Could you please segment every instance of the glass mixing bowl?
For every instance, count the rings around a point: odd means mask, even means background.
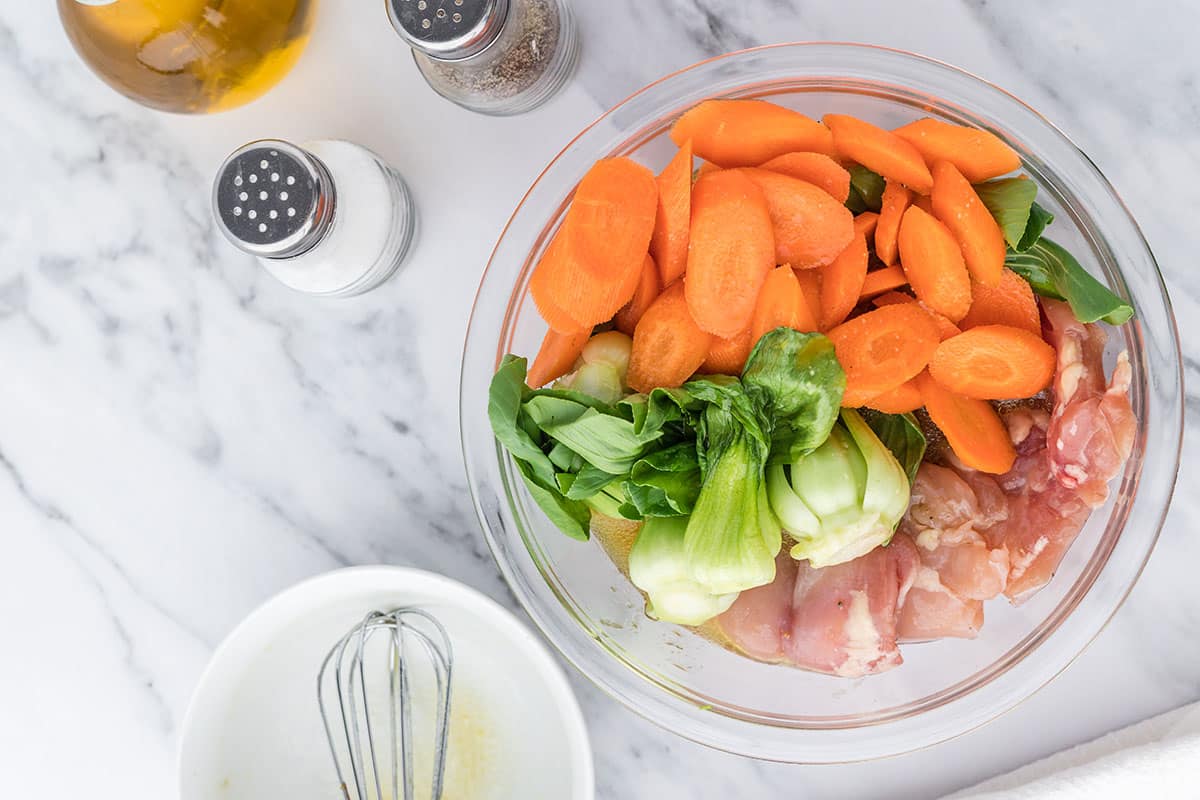
[[[1138,226],[1096,166],[1055,127],[1012,95],[954,67],[904,52],[856,45],[815,43],[778,45],[729,54],[675,73],[638,92],[585,129],[539,176],[506,226],[482,280],[466,338],[461,385],[462,442],[474,503],[493,554],[516,596],[542,631],[579,670],[631,709],[679,735],[724,750],[771,760],[802,763],[842,762],[897,754],[942,741],[982,724],[1022,701],[1064,669],[1100,632],[1135,583],[1157,539],[1177,474],[1182,428],[1181,362],[1174,319],[1160,273]],[[1051,583],[1019,608],[1000,599],[988,603],[986,624],[978,638],[906,645],[903,665],[881,675],[851,680],[754,662],[680,627],[646,618],[642,598],[595,543],[568,539],[547,521],[529,497],[510,458],[493,440],[486,414],[488,383],[504,353],[533,355],[545,330],[527,290],[531,269],[558,225],[577,182],[598,158],[625,154],[658,171],[675,150],[666,133],[675,117],[709,97],[766,97],[817,118],[828,112],[853,114],[890,128],[927,114],[996,131],[1020,151],[1025,169],[1041,186],[1039,201],[1056,214],[1051,235],[1136,310],[1136,319],[1110,336],[1109,367],[1121,348],[1130,353],[1134,375],[1131,396],[1139,427],[1133,453],[1106,506],[1094,512]]]

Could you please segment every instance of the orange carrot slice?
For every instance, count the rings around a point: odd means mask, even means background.
[[[895,135],[907,141],[919,151],[928,165],[932,166],[938,161],[945,160],[953,163],[969,182],[976,183],[1009,173],[1020,167],[1020,158],[1017,152],[997,136],[988,131],[954,124],[925,117],[894,130]]]
[[[914,378],[890,390],[877,395],[863,404],[867,407],[887,414],[900,414],[912,412],[923,406],[922,396],[916,379]]]
[[[775,263],[774,235],[767,203],[759,186],[740,170],[725,170],[699,178],[693,190],[691,228],[686,282],[686,297],[693,316],[700,328],[716,336],[732,337],[749,327],[763,282]]]
[[[866,278],[869,258],[865,235],[860,234],[855,236],[839,256],[822,270],[820,290],[820,330],[827,330],[843,322],[857,304]]]
[[[865,276],[859,299],[867,298],[902,287],[908,284],[908,279],[903,269],[898,264],[881,269],[871,270]]]
[[[592,333],[591,329],[585,329],[569,334],[562,334],[550,328],[545,336],[538,352],[528,372],[527,379],[528,385],[535,388],[541,387],[563,376],[572,370],[576,361],[580,356]]]
[[[560,226],[536,265],[530,281],[530,293],[541,316],[553,330],[565,334],[577,333],[581,330],[590,331],[592,326],[581,325],[564,309],[559,306],[547,285],[548,277],[555,271],[570,268],[560,263],[564,258],[565,227]]]
[[[876,230],[879,217],[878,213],[867,211],[857,215],[854,220],[854,226],[856,235],[862,236],[868,238],[873,237]]]
[[[933,166],[934,186],[931,196],[931,203],[935,215],[951,232],[959,243],[968,271],[974,280],[987,286],[994,286],[999,282],[1006,256],[1006,244],[1004,236],[994,217],[980,199],[971,185],[956,167],[949,161],[938,161]]]
[[[831,263],[853,238],[853,215],[845,206],[816,185],[764,169],[749,168],[741,170],[757,184],[765,196],[773,227],[776,263],[790,263],[795,269],[811,269]]]
[[[822,153],[806,152],[795,152],[778,156],[763,163],[760,168],[786,175],[819,186],[840,203],[845,203],[850,193],[850,172],[829,156]]]
[[[649,246],[649,252],[659,266],[661,285],[668,285],[683,275],[686,268],[690,221],[690,209],[692,182],[692,154],[691,143],[687,140],[656,179],[658,190],[658,202],[655,224]]]
[[[737,376],[741,374],[756,341],[752,336],[751,331],[748,329],[737,335],[729,338],[712,337],[708,353],[699,371],[708,374],[721,374]]]
[[[930,309],[910,295],[895,291],[891,291],[873,299],[872,304],[878,307],[900,303],[918,303],[930,315],[938,329],[939,336],[942,341],[962,333],[962,329],[943,315]]]
[[[923,372],[917,378],[925,408],[934,424],[942,431],[955,455],[968,467],[990,474],[1003,474],[1011,469],[1016,457],[1016,452],[1003,421],[988,402],[961,396],[944,387],[927,372]]]
[[[677,282],[666,289],[651,305],[637,325],[633,337],[628,375],[629,386],[640,392],[648,392],[657,387],[673,387],[681,385],[701,366],[709,352],[712,337],[697,326],[690,313],[682,284]]]
[[[912,199],[912,193],[902,185],[893,181],[887,181],[882,196],[882,203],[878,223],[875,230],[875,253],[884,264],[889,266],[897,262],[898,254],[897,242],[901,220]]]
[[[934,217],[914,205],[904,213],[898,237],[900,261],[916,296],[931,309],[944,315],[955,323],[966,315],[971,303],[971,283],[960,248],[950,231]]]
[[[1054,348],[1037,335],[1023,329],[1004,325],[977,326],[940,344],[929,366],[930,373],[936,381],[954,393],[971,398],[985,400],[1017,399],[1030,397],[1048,386],[1054,374],[1056,355]]]
[[[769,273],[759,294],[751,326],[753,342],[757,342],[765,333],[778,327],[785,327],[804,332],[817,330],[795,274],[789,266],[785,265],[776,268]]]
[[[821,316],[821,306],[822,270],[793,270],[800,287],[807,313],[804,319],[804,326],[800,330],[807,332],[820,330],[819,323]]]
[[[657,207],[657,187],[652,172],[632,160],[621,157],[601,160],[592,167],[580,182],[556,243],[561,249],[554,258],[543,258],[538,264],[531,286],[535,302],[543,313],[553,307],[564,312],[576,322],[576,328],[595,325],[607,321],[630,300],[636,288],[653,229]]]
[[[723,168],[709,161],[702,161],[699,167],[697,168],[693,177],[695,179],[714,172],[720,171]]]
[[[695,154],[722,167],[756,166],[777,156],[796,151],[808,151],[833,155],[832,135],[824,125],[798,112],[761,100],[708,100],[697,105],[682,115],[671,128],[671,138],[678,145],[691,138]]]
[[[842,404],[856,406],[881,393],[893,389],[912,378],[926,367],[939,345],[938,331],[930,316],[915,304],[898,304],[875,309],[845,322],[829,331],[827,335],[834,345],[836,355],[846,374],[846,396]]]
[[[827,113],[822,120],[832,132],[837,154],[860,164],[890,180],[900,183],[921,194],[928,194],[932,188],[932,177],[921,155],[913,145],[893,133],[851,116]]]
[[[661,287],[658,268],[653,258],[648,254],[645,258],[638,285],[632,299],[616,315],[614,319],[616,328],[627,335],[632,336],[638,323],[645,312],[660,293]]]
[[[964,331],[983,325],[1002,324],[1027,330],[1036,335],[1041,335],[1041,325],[1039,308],[1030,284],[1020,276],[1008,268],[1004,268],[997,286],[989,287],[978,283],[972,284],[972,301],[968,314],[958,323]]]

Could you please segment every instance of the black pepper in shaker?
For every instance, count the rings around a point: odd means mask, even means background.
[[[412,49],[417,66],[431,87],[444,97],[470,110],[496,115],[518,114],[536,107],[560,89],[575,68],[578,48],[573,17],[566,0],[385,0],[393,27]]]

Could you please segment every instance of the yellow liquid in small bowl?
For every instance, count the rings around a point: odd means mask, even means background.
[[[269,90],[293,67],[308,40],[316,0],[115,0],[105,3],[58,0],[59,13],[69,38],[87,65],[112,87],[140,103],[159,110],[184,113],[208,113],[232,108],[253,100]]]

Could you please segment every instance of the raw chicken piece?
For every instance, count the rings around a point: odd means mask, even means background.
[[[774,584],[743,592],[734,605],[717,619],[727,638],[748,654],[764,660],[783,661],[802,668],[851,678],[882,672],[903,662],[897,646],[896,619],[911,585],[919,560],[909,537],[898,536],[890,546],[878,548],[853,561],[821,569],[811,568],[807,562],[777,563],[777,575]]]
[[[1107,334],[1097,325],[1085,325],[1077,321],[1066,303],[1044,300],[1049,336],[1059,355],[1054,387],[1056,401],[1047,432],[1050,472],[1064,488],[1076,490],[1086,504],[1093,507],[1103,504],[1108,494],[1108,481],[1121,470],[1132,449],[1136,426],[1128,395],[1132,375],[1127,353],[1120,354],[1110,384],[1106,386],[1102,357]]]
[[[981,532],[1007,517],[1008,503],[1001,490],[989,477],[975,473],[960,474],[948,468],[926,463],[921,466],[913,486],[911,507],[901,526],[901,535],[911,537],[921,562],[899,617],[898,630],[901,640],[923,640],[945,637],[975,637],[983,622],[983,601],[999,594],[1005,587],[1009,569],[1007,551],[990,549]]]

